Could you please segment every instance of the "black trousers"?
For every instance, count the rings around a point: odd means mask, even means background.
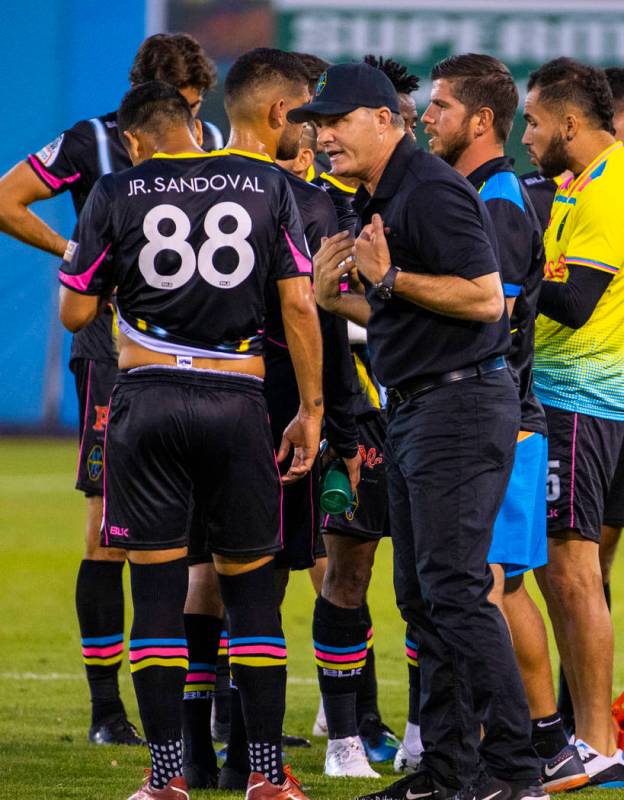
[[[452,788],[475,782],[484,766],[490,774],[506,780],[531,782],[541,774],[538,759],[531,745],[531,726],[527,702],[504,618],[488,598],[493,581],[486,559],[492,536],[492,527],[509,481],[520,418],[517,390],[508,371],[503,370],[444,386],[390,409],[385,452],[391,526],[394,548],[394,576],[397,601],[404,619],[418,632],[421,673],[420,725],[425,747],[424,764],[438,781]],[[484,724],[485,736],[480,745],[480,723]]]

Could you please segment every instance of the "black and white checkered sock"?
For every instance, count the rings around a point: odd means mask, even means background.
[[[159,789],[164,788],[171,779],[182,774],[182,739],[178,740],[171,740],[165,743],[160,743],[148,742],[152,765],[152,774],[150,782],[153,787]]]
[[[282,768],[281,747],[281,742],[278,744],[251,742],[248,743],[249,760],[251,771],[261,773],[272,783],[278,785],[284,782],[285,778]]]

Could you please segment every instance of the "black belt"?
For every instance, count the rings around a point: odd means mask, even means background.
[[[425,376],[406,381],[395,387],[389,388],[387,394],[389,407],[399,405],[411,397],[419,395],[448,384],[483,375],[495,371],[507,368],[507,363],[504,355],[490,358],[471,366],[451,371],[434,376]]]

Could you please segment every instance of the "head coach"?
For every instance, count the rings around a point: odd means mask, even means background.
[[[519,424],[519,395],[504,357],[511,343],[491,220],[476,191],[445,162],[419,149],[404,130],[396,92],[386,75],[366,64],[336,64],[321,76],[312,102],[289,112],[291,121],[314,120],[319,129],[318,143],[331,159],[333,176],[359,178],[362,183],[353,203],[361,222],[356,243],[344,232],[325,240],[314,261],[317,299],[322,307],[367,325],[372,367],[388,390],[388,425],[385,456],[395,560],[395,585],[399,607],[419,648],[422,682],[420,720],[425,750],[422,770],[369,797],[386,800],[436,797],[440,800],[470,786],[476,800],[490,796],[513,800],[545,796],[537,784],[540,768],[530,745],[530,722],[526,700],[503,617],[488,600],[493,581],[486,561],[494,521],[508,482]],[[366,293],[340,293],[340,275],[357,271]],[[485,736],[479,745],[479,723],[484,722]]]

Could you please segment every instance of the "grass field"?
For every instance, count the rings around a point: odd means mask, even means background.
[[[0,441],[0,573],[2,580],[0,631],[0,794],[1,800],[125,800],[138,786],[148,759],[144,748],[97,747],[87,744],[86,734],[89,723],[87,687],[81,665],[78,630],[73,607],[74,580],[81,556],[84,501],[72,488],[76,449],[73,441],[4,439]],[[381,706],[386,721],[399,733],[404,727],[407,700],[402,625],[393,601],[389,542],[380,548],[369,599],[374,619]],[[309,735],[319,699],[310,645],[310,634],[313,593],[307,574],[294,574],[285,604],[285,627],[289,650],[288,731]],[[325,747],[318,739],[311,750],[290,750],[288,758],[314,800],[346,800],[374,787],[371,781],[332,780],[321,777]],[[616,635],[615,691],[624,690],[624,562],[620,551],[613,582]],[[128,667],[122,668],[122,692],[132,720],[138,721]],[[624,790],[584,790],[582,800],[624,798]],[[225,793],[193,792],[195,798],[226,797]],[[392,779],[390,766],[381,767],[387,782]]]

